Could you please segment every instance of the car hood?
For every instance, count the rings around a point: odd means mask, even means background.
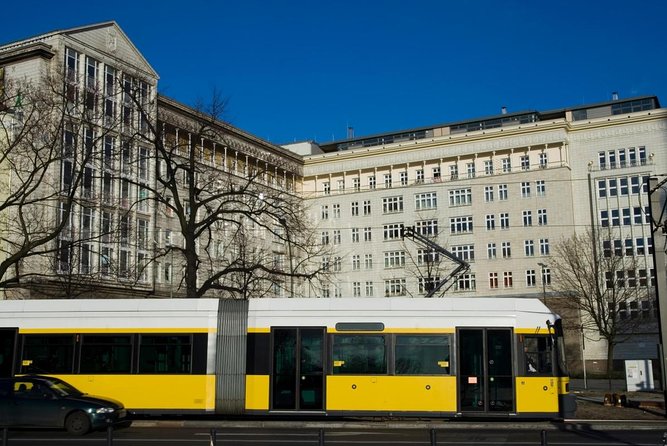
[[[64,399],[85,403],[92,403],[107,407],[113,407],[117,409],[123,409],[124,405],[119,401],[110,398],[92,395],[85,394],[78,396],[68,396]]]

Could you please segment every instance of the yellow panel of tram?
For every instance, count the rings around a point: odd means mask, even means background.
[[[327,410],[334,411],[348,410],[371,411],[425,411],[456,412],[456,377],[450,376],[360,376],[334,375],[327,377],[326,396]]]

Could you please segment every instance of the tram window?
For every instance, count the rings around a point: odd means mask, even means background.
[[[385,337],[381,335],[334,335],[333,340],[333,374],[387,374]]]
[[[525,369],[526,374],[550,375],[553,373],[552,354],[552,347],[547,336],[524,336],[524,347]]]
[[[71,335],[25,335],[24,340],[21,364],[21,373],[72,373],[73,369],[74,337]]]
[[[132,352],[131,343],[131,336],[127,335],[82,335],[81,345],[80,373],[131,373],[131,356]]]
[[[424,335],[396,335],[395,358],[395,373],[398,375],[436,375],[449,374],[450,366],[450,341],[448,336]]]
[[[142,335],[140,341],[139,368],[139,373],[150,374],[191,374],[192,339],[190,335]]]

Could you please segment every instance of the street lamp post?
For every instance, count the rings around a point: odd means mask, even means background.
[[[545,274],[547,265],[543,263],[539,263],[537,264],[541,267],[542,289],[542,299],[544,304],[546,305],[546,278]]]

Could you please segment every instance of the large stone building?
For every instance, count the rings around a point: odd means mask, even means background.
[[[285,192],[303,208],[323,253],[308,263],[292,252],[295,235],[282,217],[265,224],[272,236],[255,227],[250,239],[262,239],[273,267],[291,272],[302,263],[326,273],[319,282],[267,275],[274,286],[263,290],[261,296],[341,297],[423,296],[439,281],[449,279],[441,291],[460,297],[499,296],[540,297],[557,305],[552,260],[556,243],[588,228],[611,228],[616,236],[604,249],[621,251],[637,260],[637,269],[617,272],[625,284],[646,290],[641,299],[619,310],[622,317],[645,319],[647,329],[617,349],[618,359],[656,357],[653,245],[648,215],[648,176],[667,173],[667,112],[654,97],[627,98],[548,111],[501,112],[495,116],[324,143],[309,142],[278,147],[194,109],[157,94],[158,75],[114,21],[50,33],[0,46],[0,92],[3,96],[3,123],[7,129],[19,129],[26,123],[19,90],[9,97],[12,86],[57,86],[64,103],[47,111],[60,119],[57,153],[41,181],[54,205],[32,210],[35,223],[46,221],[62,223],[61,214],[70,216],[40,256],[30,257],[3,274],[20,276],[20,287],[9,289],[10,296],[103,296],[126,295],[167,297],[184,295],[179,256],[185,252],[184,224],[174,212],[192,205],[185,193],[177,206],[177,189],[166,195],[164,166],[153,151],[170,147],[175,158],[184,159],[196,151],[198,164],[230,184],[251,176],[265,188],[254,195],[255,202],[276,191]],[[213,276],[231,241],[223,224],[191,248],[207,254],[197,273],[198,284]],[[402,237],[402,227],[412,227],[471,265],[464,274],[449,278],[454,264],[417,241]],[[15,225],[18,210],[8,207],[2,214],[3,261],[12,256],[23,229]],[[6,162],[0,165],[2,197],[10,196],[17,175]],[[605,358],[604,343],[591,343],[584,353],[591,364]],[[203,295],[228,297],[221,279]],[[10,131],[0,141],[4,145],[13,138]],[[48,275],[32,275],[32,271],[50,271]]]

